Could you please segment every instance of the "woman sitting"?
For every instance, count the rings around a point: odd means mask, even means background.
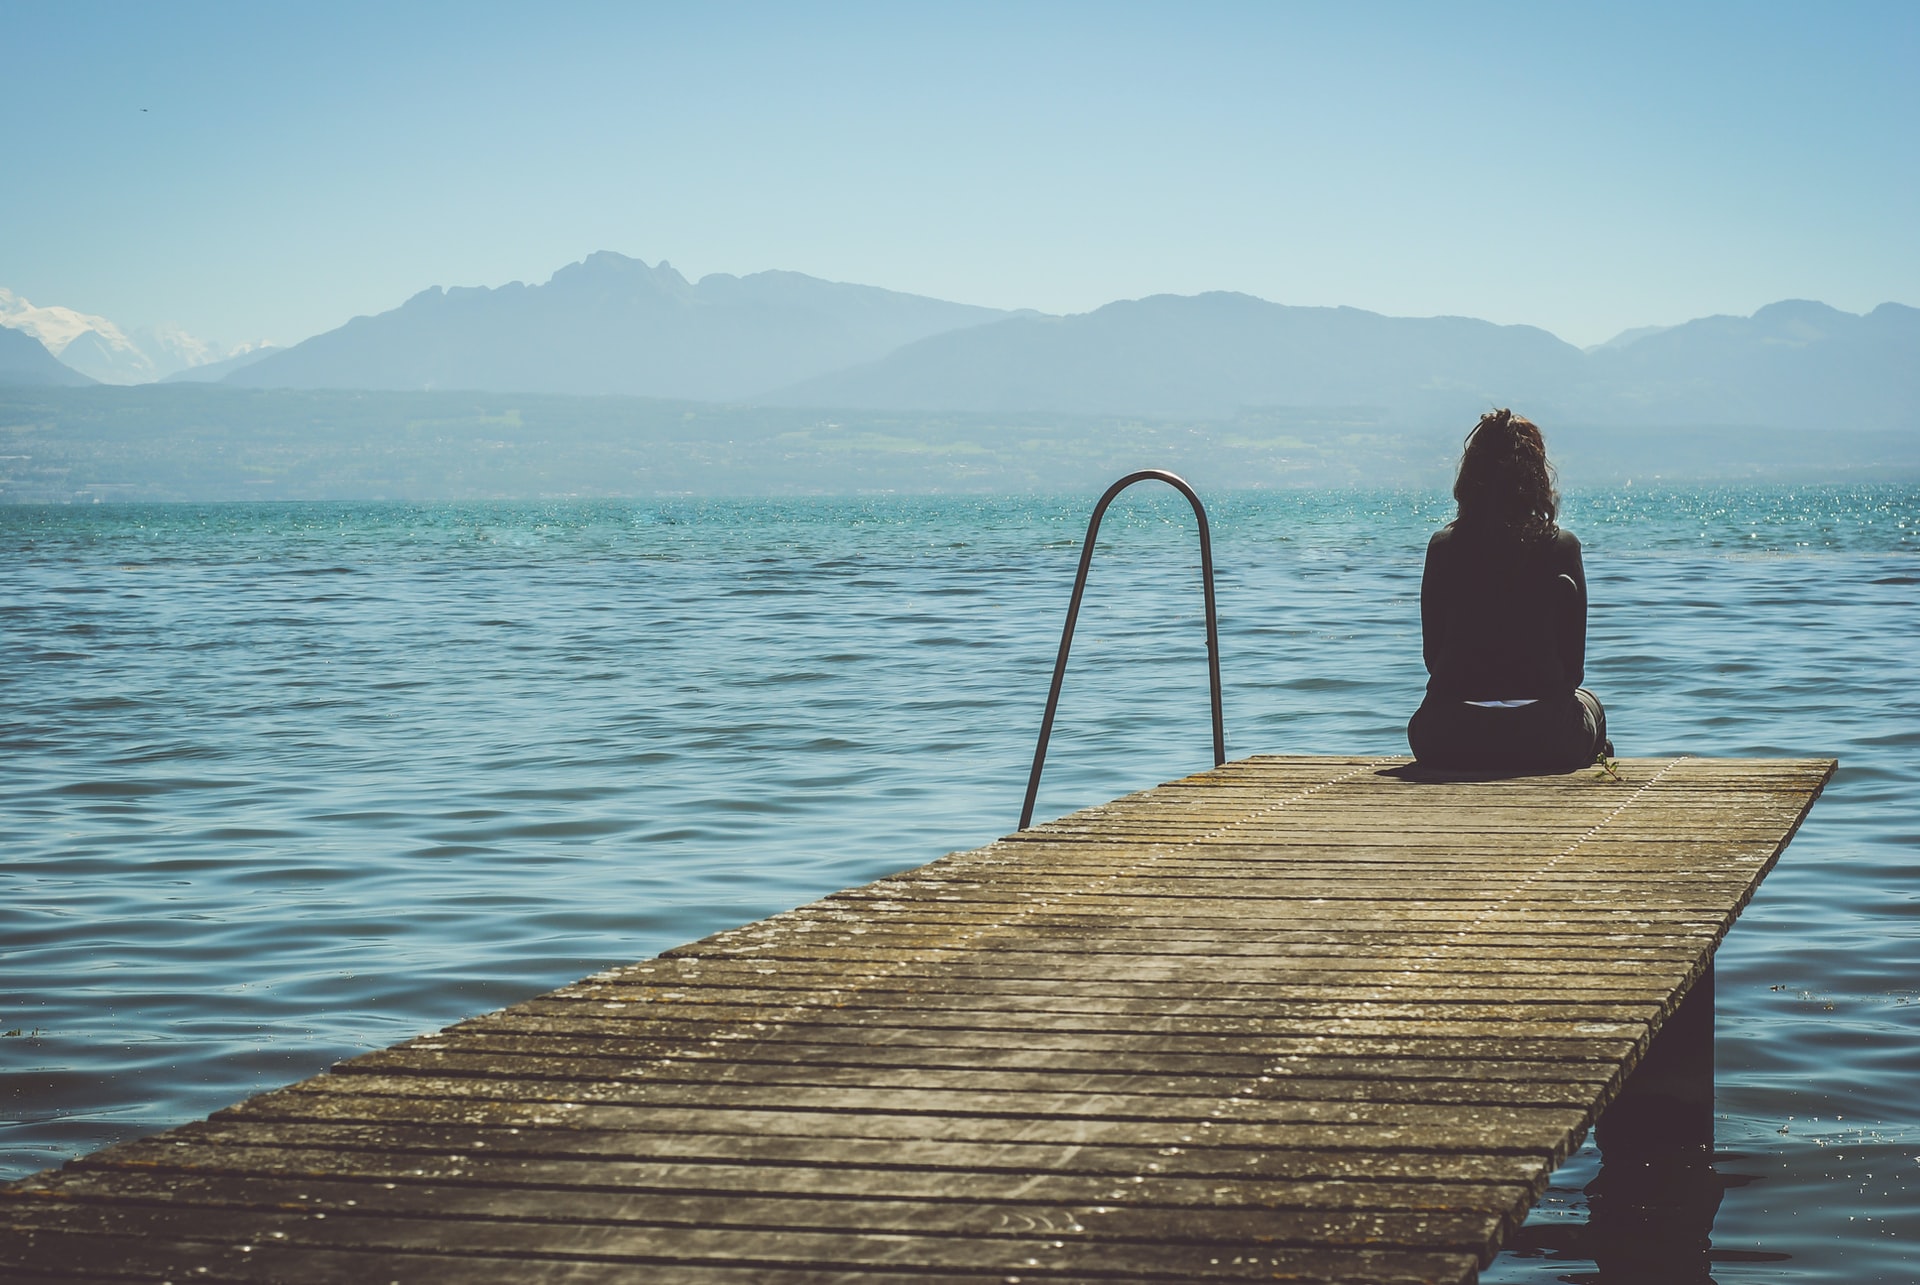
[[[1556,524],[1558,500],[1540,431],[1534,424],[1503,409],[1484,415],[1467,438],[1453,493],[1459,512],[1428,544],[1421,596],[1424,659],[1430,676],[1426,697],[1408,725],[1409,744],[1421,765],[1449,770],[1542,772],[1571,771],[1612,753],[1602,703],[1582,684],[1585,646],[1586,587],[1579,539]]]

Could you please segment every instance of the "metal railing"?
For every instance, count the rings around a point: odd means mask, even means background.
[[[1166,470],[1150,469],[1131,473],[1110,486],[1094,507],[1083,546],[1025,798],[1019,827],[1022,831],[1030,826],[1050,735],[1057,710],[1078,613],[1085,590],[1101,520],[1110,503],[1123,491],[1140,481],[1159,480],[1171,485],[1189,501],[1197,517],[1204,599],[1211,700],[1214,765],[1218,767],[1226,762],[1215,598],[1209,527],[1204,507],[1192,487],[1180,477]]]

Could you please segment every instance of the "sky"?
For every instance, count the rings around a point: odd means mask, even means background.
[[[1146,294],[1238,290],[1286,304],[1349,305],[1397,315],[1458,314],[1540,326],[1583,346],[1632,328],[1810,297],[1853,312],[1920,298],[1920,3],[1182,4],[1075,3],[167,4],[0,1],[6,128],[0,132],[0,287],[132,327],[172,321],[207,339],[292,343],[430,287],[535,282],[601,248],[674,265],[690,277],[778,268],[979,304],[1071,313]]]

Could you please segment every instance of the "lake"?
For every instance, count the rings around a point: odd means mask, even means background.
[[[570,980],[987,840],[1014,828],[1090,497],[872,497],[839,500],[0,506],[0,1177],[16,1177]],[[1562,518],[1584,539],[1592,598],[1588,682],[1604,698],[1619,754],[1838,756],[1841,771],[1718,955],[1715,1281],[1912,1281],[1920,1270],[1920,656],[1920,487],[1624,487],[1569,494]],[[1422,689],[1417,595],[1424,539],[1452,510],[1440,492],[1274,492],[1212,494],[1229,753],[1405,753],[1404,724]],[[1114,507],[1101,543],[1036,816],[1058,815],[1211,764],[1192,517],[1177,497],[1137,489]],[[1568,1164],[1489,1282],[1600,1281],[1585,1230],[1592,1145]]]

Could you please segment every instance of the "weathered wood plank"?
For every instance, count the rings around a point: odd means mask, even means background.
[[[1528,1185],[1537,1166],[1530,1155],[1502,1153],[1281,1149],[1252,1146],[1190,1145],[1212,1134],[1185,1128],[1164,1137],[1130,1136],[1120,1141],[1049,1142],[1032,1138],[1028,1129],[1001,1141],[961,1141],[921,1138],[844,1139],[836,1145],[834,1165],[821,1165],[818,1144],[808,1137],[760,1133],[649,1132],[598,1128],[574,1115],[559,1123],[515,1125],[493,1119],[497,1113],[485,1104],[465,1104],[466,1119],[416,1120],[387,1102],[392,1119],[308,1121],[269,1117],[241,1109],[152,1138],[116,1145],[77,1162],[69,1172],[122,1161],[157,1167],[172,1148],[227,1147],[240,1165],[253,1148],[288,1147],[320,1151],[365,1149],[458,1164],[473,1155],[742,1166],[831,1184],[841,1172],[867,1169],[901,1174],[906,1182],[916,1173],[1020,1174],[1023,1183],[1043,1177],[1140,1181],[1235,1178],[1254,1183],[1293,1182],[1318,1184],[1383,1183]],[[1237,1142],[1260,1141],[1244,1129],[1231,1135]]]
[[[973,1230],[918,1234],[883,1231],[739,1228],[579,1222],[558,1225],[524,1220],[327,1216],[324,1211],[259,1212],[221,1208],[75,1201],[59,1208],[19,1206],[9,1210],[9,1231],[81,1233],[109,1237],[151,1233],[177,1242],[348,1251],[362,1255],[357,1280],[377,1261],[394,1254],[495,1255],[640,1264],[684,1262],[715,1266],[803,1265],[822,1275],[911,1268],[973,1273],[1033,1271],[1204,1280],[1271,1279],[1275,1269],[1344,1267],[1344,1260],[1371,1261],[1405,1279],[1410,1262],[1447,1272],[1443,1279],[1466,1280],[1479,1254],[1367,1248],[1363,1242],[1328,1250],[1245,1236],[1236,1243],[1199,1234],[1176,1241],[1140,1241],[1073,1231],[1079,1211],[1061,1210],[1012,1235],[984,1236]],[[71,1250],[81,1262],[96,1257],[77,1244]]]
[[[1154,1048],[1132,1051],[1118,1070],[1109,1049],[981,1049],[969,1045],[811,1044],[758,1041],[744,1049],[699,1045],[664,1050],[658,1046],[614,1039],[482,1034],[459,1037],[439,1034],[398,1046],[390,1052],[443,1048],[463,1052],[563,1058],[615,1059],[627,1069],[685,1060],[698,1063],[723,1057],[731,1065],[902,1067],[966,1070],[1093,1072],[1133,1075],[1234,1074],[1284,1074],[1343,1082],[1373,1078],[1478,1082],[1496,1077],[1562,1082],[1605,1082],[1612,1074],[1611,1062],[1595,1062],[1584,1067],[1564,1061],[1369,1059],[1355,1056],[1275,1057],[1229,1050],[1205,1055],[1170,1053]]]
[[[1318,1184],[1293,1184],[1300,1199],[1233,1199],[1186,1184],[1194,1198],[1167,1203],[1164,1183],[1151,1199],[1113,1185],[1081,1182],[1077,1193],[992,1177],[991,1182],[1033,1198],[1009,1201],[1004,1192],[965,1197],[962,1178],[948,1174],[949,1188],[906,1197],[876,1174],[864,1182],[834,1181],[812,1190],[763,1192],[748,1169],[733,1183],[714,1184],[707,1173],[676,1172],[673,1187],[651,1186],[617,1167],[587,1180],[551,1165],[473,1160],[440,1176],[422,1177],[417,1166],[355,1164],[359,1156],[327,1152],[287,1159],[281,1168],[258,1163],[248,1172],[202,1172],[183,1164],[164,1171],[91,1170],[62,1185],[64,1198],[105,1206],[138,1203],[181,1210],[174,1227],[207,1226],[238,1212],[324,1214],[327,1220],[357,1219],[375,1235],[407,1237],[411,1223],[424,1218],[472,1223],[489,1232],[499,1223],[619,1226],[623,1231],[721,1229],[754,1232],[847,1230],[849,1204],[856,1205],[861,1233],[1022,1239],[1037,1234],[1099,1239],[1108,1243],[1267,1244],[1311,1248],[1358,1247],[1462,1251],[1479,1256],[1508,1224],[1522,1218],[1533,1194],[1524,1188],[1476,1189],[1453,1208],[1415,1197],[1410,1208],[1330,1207],[1318,1198]]]
[[[276,1208],[327,1191],[335,1205],[366,1199],[367,1185],[417,1187],[436,1184],[483,1188],[489,1198],[512,1202],[506,1212],[535,1213],[585,1192],[719,1195],[741,1193],[806,1197],[818,1203],[844,1198],[1041,1205],[1100,1204],[1125,1198],[1129,1208],[1212,1208],[1474,1213],[1534,1195],[1525,1184],[1334,1180],[1239,1180],[1223,1187],[1217,1175],[1196,1178],[1159,1175],[1117,1187],[1115,1176],[1022,1171],[1018,1182],[1007,1181],[1008,1170],[890,1166],[815,1168],[761,1164],[620,1159],[600,1154],[565,1156],[481,1152],[447,1155],[444,1142],[427,1151],[397,1149],[385,1138],[377,1148],[210,1144],[134,1149],[93,1157],[60,1184],[61,1195],[107,1201],[119,1197]],[[292,1180],[287,1187],[249,1185],[254,1177]],[[414,1196],[405,1196],[413,1213],[433,1213]]]
[[[1076,1069],[1055,1066],[1025,1071],[1003,1067],[956,1069],[890,1065],[879,1066],[683,1058],[640,1068],[627,1059],[513,1055],[494,1050],[467,1052],[414,1048],[371,1054],[335,1070],[352,1073],[443,1078],[462,1076],[561,1082],[624,1082],[643,1076],[649,1084],[740,1084],[891,1091],[919,1090],[960,1092],[988,1087],[1010,1093],[1121,1095],[1221,1096],[1239,1093],[1249,1078],[1268,1080],[1267,1095],[1320,1101],[1437,1104],[1464,1103],[1560,1107],[1590,1104],[1594,1095],[1589,1082],[1532,1081],[1496,1083],[1458,1078],[1435,1080],[1281,1077],[1276,1066],[1228,1075],[1176,1074],[1164,1071],[1121,1073],[1110,1068]]]
[[[1468,1153],[1475,1154],[1524,1153],[1556,1163],[1579,1141],[1580,1133],[1552,1127],[1565,1123],[1565,1113],[1545,1112],[1547,1131],[1536,1118],[1517,1123],[1483,1119],[1468,1125],[1448,1115],[1442,1123],[1374,1123],[1240,1121],[1235,1097],[1217,1103],[1217,1113],[1198,1118],[1099,1114],[1084,1110],[1070,1117],[1011,1111],[998,1114],[876,1113],[721,1104],[702,1107],[661,1103],[603,1103],[572,1098],[504,1095],[316,1092],[303,1085],[262,1095],[214,1118],[230,1122],[252,1119],[311,1122],[399,1120],[685,1134],[739,1134],[832,1140],[831,1152],[816,1147],[816,1163],[831,1164],[850,1140],[917,1140],[1069,1146],[1182,1147],[1203,1138],[1211,1145],[1250,1150]],[[1202,1133],[1195,1130],[1229,1129],[1231,1133]]]
[[[1117,1280],[1169,1281],[1200,1279],[1324,1282],[1342,1285],[1446,1285],[1471,1281],[1476,1261],[1470,1255],[1272,1250],[1259,1255],[1208,1256],[1208,1267],[1185,1263],[1170,1271],[1153,1262],[1120,1273],[1076,1267],[1071,1255],[1057,1251],[984,1268],[894,1271],[841,1261],[793,1267],[790,1254],[747,1266],[687,1259],[677,1261],[580,1252],[544,1257],[523,1253],[505,1255],[437,1245],[422,1251],[381,1250],[371,1253],[270,1240],[246,1243],[175,1240],[144,1228],[133,1234],[0,1227],[15,1234],[0,1240],[0,1264],[13,1280],[184,1280],[226,1282],[284,1281],[357,1283],[389,1277],[416,1285],[462,1285],[479,1280],[533,1285],[630,1285],[641,1267],[648,1285],[816,1285],[825,1280],[857,1279],[863,1285],[927,1285],[931,1282],[1013,1282],[1040,1280],[1061,1285],[1100,1285]]]

